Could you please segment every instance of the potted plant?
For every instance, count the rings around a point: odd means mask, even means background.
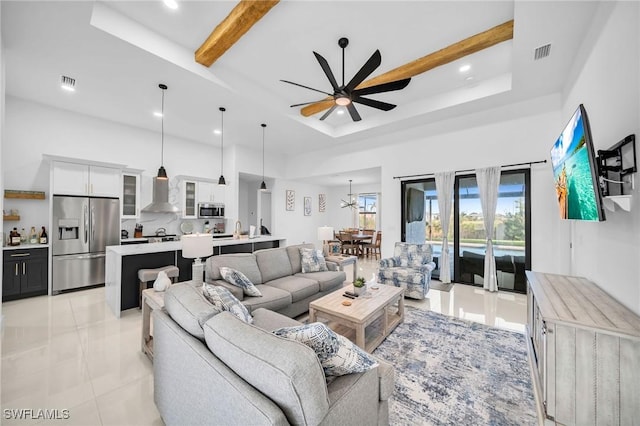
[[[354,292],[358,295],[362,295],[366,290],[366,283],[364,278],[362,277],[357,277],[353,284],[354,288]]]

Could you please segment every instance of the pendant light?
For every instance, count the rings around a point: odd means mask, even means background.
[[[161,109],[161,165],[158,171],[157,178],[168,179],[166,171],[163,165],[164,140],[164,94],[168,87],[164,84],[159,84],[159,88],[160,88],[162,92]]]
[[[354,198],[353,197],[352,188],[351,184],[353,180],[349,179],[349,190],[348,197],[349,201],[341,200],[341,208],[345,208],[348,207],[356,209],[356,202]]]
[[[264,176],[264,154],[265,150],[264,149],[265,133],[265,129],[267,125],[263,123],[261,126],[263,130],[262,145],[262,181],[260,186],[260,190],[262,191],[266,191],[267,189]]]
[[[218,181],[218,185],[222,185],[223,186],[227,184],[223,175],[223,164],[224,142],[224,122],[223,118],[224,116],[224,112],[227,110],[223,107],[218,108],[221,112],[221,152],[220,156],[221,160],[221,174]]]

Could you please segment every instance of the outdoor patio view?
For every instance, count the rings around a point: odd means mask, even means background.
[[[526,247],[526,197],[525,172],[518,172],[503,172],[500,183],[498,203],[495,217],[493,241],[498,275],[499,288],[523,292],[527,291],[524,273],[527,256]],[[454,211],[451,216],[448,233],[449,251],[452,258],[452,276],[456,281],[482,285],[484,273],[484,256],[486,249],[486,236],[479,193],[475,176],[457,176],[454,197]],[[434,178],[417,184],[412,182],[407,188],[423,188],[425,197],[424,209],[425,241],[433,245],[435,256],[439,258],[442,247],[443,233]],[[434,277],[439,277],[439,270],[435,270]]]

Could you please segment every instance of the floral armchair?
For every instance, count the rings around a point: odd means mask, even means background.
[[[379,261],[378,278],[378,282],[382,284],[392,285],[405,288],[405,297],[417,299],[424,299],[430,287],[431,273],[435,267],[432,254],[432,246],[429,244],[416,244],[395,242],[394,256],[390,258],[386,258]]]

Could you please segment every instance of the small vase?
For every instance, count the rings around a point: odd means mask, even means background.
[[[365,293],[366,289],[366,287],[365,286],[359,287],[354,286],[354,293],[358,295],[359,296]]]

